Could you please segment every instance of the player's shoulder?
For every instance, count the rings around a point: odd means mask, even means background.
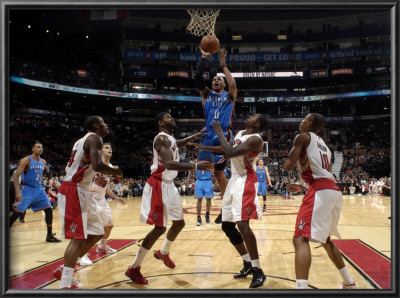
[[[307,141],[311,139],[311,134],[309,132],[305,132],[303,133],[297,134],[295,138],[295,140],[300,141]]]
[[[20,159],[20,161],[29,160],[30,160],[30,156],[28,155]]]
[[[26,156],[20,159],[19,163],[20,165],[22,164],[26,164],[30,162],[30,157],[28,156],[30,155]]]
[[[173,139],[173,136],[171,136],[164,132],[158,132],[160,133],[155,136],[155,140],[168,140],[172,137]]]
[[[162,145],[162,144],[166,145],[171,143],[171,139],[169,135],[165,133],[159,133],[155,138],[154,143],[157,144]],[[172,138],[175,140],[173,137]]]
[[[91,133],[93,134],[88,135],[84,143],[84,147],[86,151],[91,146],[101,146],[103,143],[102,138],[96,134],[95,133]],[[89,147],[87,147],[88,145]]]

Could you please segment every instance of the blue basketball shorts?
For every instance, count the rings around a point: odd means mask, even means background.
[[[34,187],[32,187],[28,185],[23,185],[21,191],[22,196],[22,200],[15,210],[18,212],[23,212],[29,207],[27,206],[31,206],[32,210],[36,211],[50,207],[51,207],[51,204],[49,199],[42,186]]]
[[[261,182],[259,181],[258,189],[257,194],[260,195],[266,195],[267,187],[265,182]]]
[[[211,180],[209,179],[204,179],[206,180],[197,179],[195,185],[195,197],[198,198],[204,198],[202,197],[208,198],[212,198],[213,196],[213,185]]]

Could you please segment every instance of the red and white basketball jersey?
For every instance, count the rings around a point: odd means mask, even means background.
[[[164,132],[160,132],[154,139],[153,144],[153,163],[151,167],[151,172],[154,177],[161,179],[166,182],[171,182],[177,175],[179,171],[167,170],[165,166],[165,162],[162,160],[161,155],[154,147],[155,142],[158,137],[162,135],[167,136],[171,143],[170,149],[172,153],[174,161],[179,162],[179,150],[174,137]]]
[[[331,167],[330,163],[331,159],[331,152],[322,139],[313,132],[309,132],[311,139],[310,143],[306,150],[301,153],[299,158],[297,162],[297,167],[300,178],[300,184],[306,187],[317,179],[327,179],[335,181],[333,174],[331,172]]]
[[[71,155],[66,168],[66,174],[63,181],[71,181],[77,183],[82,188],[88,191],[93,177],[94,177],[95,173],[90,162],[90,156],[84,150],[84,144],[87,138],[91,135],[96,134],[92,132],[88,132],[85,136],[80,139],[74,144]]]
[[[248,153],[248,154],[232,158],[231,159],[231,169],[232,175],[237,174],[241,176],[248,175],[246,174],[253,173],[254,175],[254,169],[258,155],[258,152],[257,154],[253,153]],[[246,130],[242,130],[238,132],[233,141],[233,147],[235,147],[242,143],[244,143],[247,139],[251,137],[256,136],[262,139],[260,135],[258,133],[254,134],[244,135],[243,134]]]

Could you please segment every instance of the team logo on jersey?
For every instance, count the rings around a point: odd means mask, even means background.
[[[73,223],[70,225],[70,229],[72,233],[75,233],[77,228],[77,224]]]
[[[156,221],[157,221],[158,217],[157,213],[155,211],[152,216],[153,220]]]
[[[300,222],[298,224],[298,228],[299,230],[303,230],[306,224],[307,223],[302,220],[300,220]]]
[[[246,209],[248,215],[250,215],[252,212],[252,208],[249,206],[247,206]]]

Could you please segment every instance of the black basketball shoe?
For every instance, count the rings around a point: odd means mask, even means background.
[[[266,280],[266,276],[264,274],[261,268],[253,268],[253,277],[252,281],[250,285],[250,288],[256,288],[262,286],[265,280]]]
[[[206,212],[205,215],[205,219],[206,223],[210,223],[210,217],[209,212]]]
[[[53,234],[48,234],[46,238],[46,242],[61,242],[61,240],[55,237],[54,238],[55,233]]]
[[[253,269],[252,265],[250,261],[243,261],[243,263],[244,267],[240,270],[240,272],[234,275],[234,278],[244,278],[248,275],[253,273]]]

